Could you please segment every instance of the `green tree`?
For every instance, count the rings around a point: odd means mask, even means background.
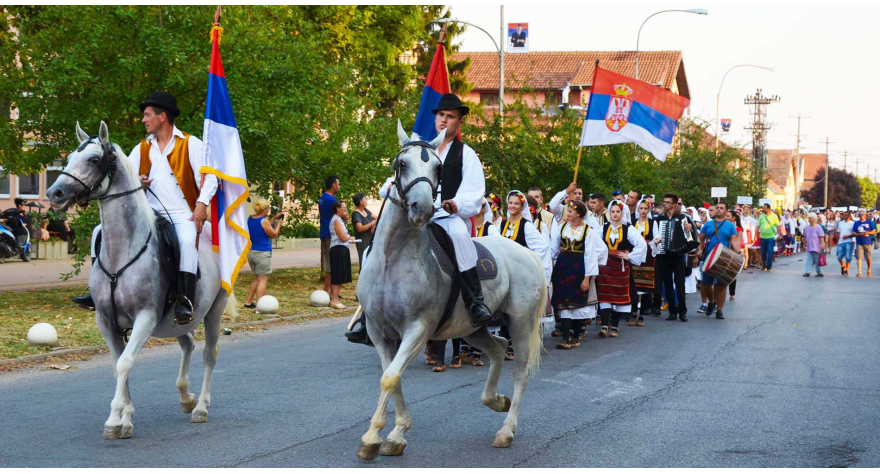
[[[873,208],[880,194],[880,188],[877,183],[874,183],[870,178],[862,176],[857,178],[861,189],[861,207],[868,209]]]
[[[863,203],[862,196],[863,191],[859,180],[852,174],[843,170],[831,168],[830,177],[828,184],[828,207],[853,206]],[[824,204],[825,176],[825,169],[824,167],[817,171],[814,180],[815,184],[812,188],[801,193],[803,198],[816,208]]]
[[[426,5],[421,7],[422,19],[424,26],[423,32],[415,49],[418,54],[417,71],[422,85],[427,77],[439,39],[441,29],[430,21],[440,18],[451,18],[451,10],[442,5]],[[473,85],[467,82],[465,74],[471,63],[470,57],[460,61],[451,61],[450,56],[460,50],[460,43],[455,39],[466,30],[466,26],[458,23],[448,23],[444,47],[451,91],[459,95],[464,95],[472,90]]]

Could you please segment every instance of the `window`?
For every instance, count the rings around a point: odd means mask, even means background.
[[[45,185],[47,190],[52,186],[61,174],[63,170],[62,162],[56,159],[52,166],[46,167],[45,178]]]
[[[0,198],[10,198],[10,179],[8,173],[0,166]]]
[[[486,106],[491,107],[498,107],[500,102],[498,93],[480,93],[480,103]]]
[[[16,180],[17,184],[17,197],[29,198],[30,199],[35,199],[39,198],[39,190],[40,174],[29,174],[27,175],[19,175]]]

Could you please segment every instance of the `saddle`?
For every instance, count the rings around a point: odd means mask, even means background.
[[[430,222],[428,226],[431,232],[432,252],[442,271],[452,278],[451,290],[441,318],[435,330],[437,332],[444,326],[451,316],[456,303],[461,296],[461,283],[459,277],[453,242],[444,229],[434,222]],[[495,279],[498,273],[497,264],[495,258],[487,248],[478,242],[474,241],[478,256],[477,272],[481,281]]]

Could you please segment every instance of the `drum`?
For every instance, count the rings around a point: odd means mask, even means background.
[[[744,261],[744,257],[740,254],[722,245],[716,245],[705,261],[703,268],[703,272],[714,278],[720,284],[724,286],[730,285],[737,277],[743,267]]]

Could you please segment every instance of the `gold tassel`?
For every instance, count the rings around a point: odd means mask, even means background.
[[[218,31],[217,40],[218,38],[218,44],[220,44],[222,40],[222,37],[224,29],[221,26],[217,25],[213,25],[210,34],[210,38],[211,42],[213,42],[214,34],[214,30]]]

